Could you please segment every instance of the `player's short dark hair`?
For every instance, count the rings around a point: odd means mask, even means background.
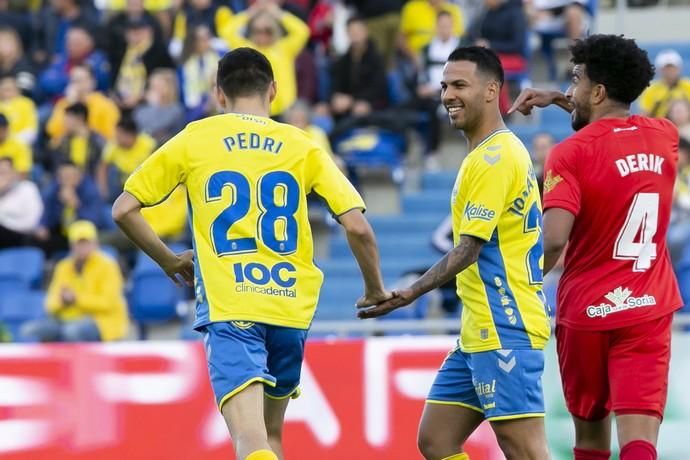
[[[445,10],[440,10],[437,14],[436,16],[437,20],[442,17],[446,16],[452,18],[452,14],[449,11]]]
[[[503,69],[499,59],[495,52],[487,48],[478,46],[468,46],[466,47],[460,47],[454,50],[448,57],[448,62],[465,61],[472,62],[476,64],[478,72],[482,73],[496,79],[502,87],[505,79]]]
[[[120,118],[117,124],[117,128],[122,130],[130,134],[134,135],[139,132],[139,128],[135,120],[130,116],[124,116]]]
[[[570,48],[572,55],[571,61],[575,64],[585,64],[585,73],[590,80],[605,87],[609,98],[623,104],[630,105],[643,91],[647,87],[654,76],[654,68],[650,61],[646,51],[637,46],[634,40],[625,38],[621,35],[596,34],[575,42]]]
[[[84,121],[88,120],[88,109],[86,105],[80,102],[76,102],[66,107],[65,112],[67,114],[78,117]]]
[[[270,62],[262,53],[254,49],[246,47],[241,47],[226,53],[218,63],[217,83],[223,94],[231,100],[240,97],[245,97],[265,93],[274,79],[274,75]]]

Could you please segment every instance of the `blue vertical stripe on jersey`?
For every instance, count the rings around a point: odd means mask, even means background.
[[[210,322],[209,305],[200,266],[200,259],[198,256],[196,238],[194,228],[193,211],[189,195],[187,190],[188,223],[192,237],[192,243],[194,254],[194,267],[195,281],[194,285],[195,305],[195,320],[193,324],[194,328]]]
[[[500,251],[498,229],[495,229],[490,241],[484,244],[477,263],[480,276],[483,282],[489,306],[501,347],[507,349],[532,348],[531,343],[513,293],[508,283],[507,275],[502,255]],[[510,323],[510,315],[506,314],[506,308],[510,308],[515,319],[515,324]],[[504,308],[502,303],[502,297],[510,301]],[[504,295],[499,292],[500,288],[506,289]]]

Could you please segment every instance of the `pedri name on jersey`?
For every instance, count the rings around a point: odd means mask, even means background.
[[[236,150],[262,150],[274,154],[279,154],[284,144],[282,141],[278,140],[252,132],[242,132],[226,137],[223,140],[228,151],[232,152]]]

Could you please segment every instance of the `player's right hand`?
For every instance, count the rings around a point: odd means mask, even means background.
[[[554,92],[552,91],[529,88],[521,91],[520,93],[507,113],[511,114],[517,111],[525,115],[530,115],[533,108],[536,107],[546,107],[554,102]]]
[[[188,286],[193,286],[194,282],[194,265],[193,258],[194,252],[190,249],[179,254],[177,254],[170,265],[162,267],[165,272],[168,276],[178,287],[182,287],[182,281]],[[181,283],[179,276],[182,280]]]

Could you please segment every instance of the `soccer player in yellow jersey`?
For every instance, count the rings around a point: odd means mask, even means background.
[[[551,334],[542,287],[543,242],[541,228],[541,207],[537,183],[529,154],[523,145],[505,126],[500,114],[498,100],[504,77],[500,62],[494,52],[478,46],[456,49],[449,57],[444,69],[441,95],[452,125],[464,131],[470,152],[462,163],[451,198],[455,247],[410,287],[393,292],[395,298],[359,312],[361,318],[376,317],[408,304],[421,295],[457,277],[458,292],[463,302],[462,325],[458,347],[451,351],[443,364],[429,393],[420,425],[418,443],[425,459],[465,460],[469,458],[461,446],[484,419],[490,422],[505,456],[510,460],[549,460],[543,421],[544,409],[541,383],[544,361],[542,349]]]
[[[269,460],[282,458],[281,437],[284,414],[290,398],[297,396],[305,338],[315,310],[323,275],[313,262],[313,244],[308,219],[306,195],[312,191],[323,197],[345,230],[364,279],[365,293],[357,304],[372,305],[392,296],[383,289],[375,237],[362,212],[366,205],[326,152],[299,129],[267,118],[277,90],[271,67],[264,54],[249,48],[238,48],[226,54],[218,64],[216,97],[226,113],[194,122],[153,153],[126,181],[123,193],[113,205],[113,217],[128,237],[156,261],[177,284],[194,281],[196,296],[196,329],[203,333],[211,382],[219,408],[229,428],[238,460]],[[181,183],[186,186],[194,244],[194,251],[175,255],[156,235],[140,214],[140,209],[161,201]]]

